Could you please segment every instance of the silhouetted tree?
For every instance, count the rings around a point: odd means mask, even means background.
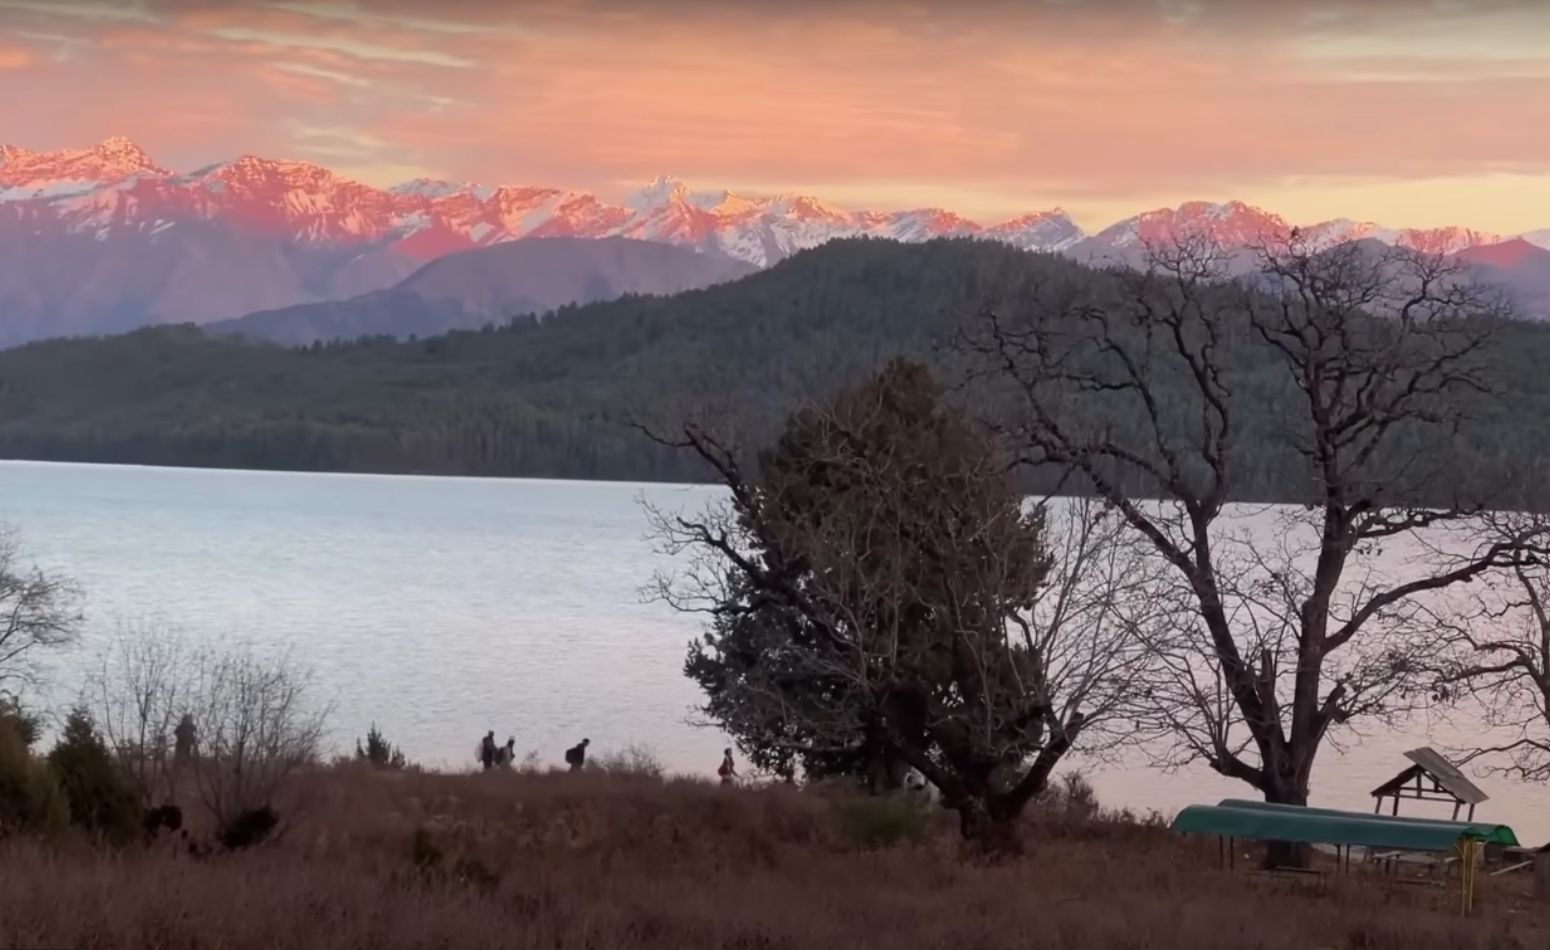
[[[1151,685],[1151,723],[1175,741],[1171,761],[1196,759],[1259,790],[1271,802],[1306,804],[1315,758],[1330,730],[1366,719],[1394,717],[1429,699],[1427,672],[1438,648],[1426,597],[1512,562],[1524,538],[1481,539],[1471,519],[1503,489],[1500,478],[1457,450],[1469,423],[1489,407],[1491,335],[1505,325],[1501,299],[1469,283],[1461,265],[1434,255],[1359,245],[1319,248],[1295,232],[1287,242],[1260,250],[1259,267],[1249,280],[1226,283],[1223,253],[1194,238],[1151,251],[1149,269],[1125,279],[1123,292],[1094,294],[1083,288],[1044,286],[1027,295],[1020,310],[989,309],[968,337],[969,347],[1018,401],[1013,426],[1025,464],[1061,473],[1075,490],[1093,492],[1115,508],[1168,568],[1196,621],[1157,650],[1168,674]],[[1249,536],[1226,508],[1251,452],[1279,458],[1306,505],[1284,514],[1273,532]],[[1469,555],[1446,565],[1383,562],[1382,550],[1443,530],[1463,531]],[[1245,430],[1264,410],[1266,381],[1280,377],[1294,387],[1271,404],[1277,424]],[[1296,859],[1279,847],[1271,861]]]
[[[9,530],[0,526],[0,697],[15,699],[16,690],[33,682],[35,675],[34,662],[36,651],[68,644],[77,636],[82,618],[78,605],[79,592],[72,581],[23,564],[18,540]]]
[[[407,760],[401,750],[391,744],[373,723],[369,728],[364,745],[357,738],[356,747],[356,759],[380,768],[401,769],[406,768]]]
[[[1459,703],[1477,715],[1482,728],[1475,731],[1469,747],[1458,750],[1466,761],[1480,761],[1488,770],[1538,784],[1550,779],[1550,558],[1525,557],[1508,567],[1481,575],[1464,596],[1453,599],[1436,617],[1436,635],[1450,647],[1438,669],[1435,693],[1438,700]],[[1550,536],[1550,515],[1500,512],[1485,516],[1494,539],[1512,544],[1528,536]]]
[[[651,512],[665,550],[690,559],[685,571],[659,579],[658,594],[680,609],[709,612],[713,629],[690,650],[689,671],[709,689],[705,714],[735,736],[749,755],[778,763],[784,749],[808,760],[864,756],[872,747],[920,771],[960,816],[963,835],[991,853],[1017,850],[1016,818],[1046,786],[1051,772],[1082,735],[1102,736],[1101,725],[1127,702],[1144,659],[1136,630],[1145,608],[1122,586],[1132,562],[1111,546],[1101,555],[1114,570],[1103,608],[1076,610],[1073,593],[1098,577],[1096,548],[1108,545],[1100,511],[1083,507],[1078,516],[1084,548],[1064,551],[1066,564],[1046,550],[1050,524],[1043,508],[1028,508],[991,440],[962,414],[943,406],[928,371],[918,364],[896,360],[875,377],[818,409],[797,413],[751,471],[727,443],[691,423],[671,442],[698,454],[719,473],[731,499],[696,516]]]
[[[68,715],[61,738],[48,755],[48,767],[57,779],[68,803],[71,823],[86,832],[94,840],[114,847],[126,845],[137,839],[142,833],[142,810],[135,785],[121,772],[85,709],[75,709]]]

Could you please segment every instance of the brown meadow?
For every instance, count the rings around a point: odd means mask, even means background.
[[[247,851],[197,859],[176,839],[112,854],[73,844],[10,840],[0,851],[0,946],[107,948],[535,948],[896,948],[1126,948],[1130,950],[1524,950],[1550,942],[1549,916],[1529,906],[1521,878],[1490,879],[1474,918],[1462,919],[1441,889],[1398,887],[1355,874],[1321,893],[1217,870],[1215,843],[1182,839],[1151,823],[1070,806],[1058,793],[1029,816],[1027,857],[995,866],[964,860],[949,815],[913,812],[841,792],[783,787],[726,789],[695,781],[590,771],[578,775],[511,772],[465,775],[383,770],[350,764],[304,774],[295,821],[279,839]]]

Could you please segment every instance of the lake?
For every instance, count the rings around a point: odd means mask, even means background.
[[[90,652],[123,624],[161,625],[198,638],[248,640],[264,648],[286,648],[314,669],[334,707],[335,743],[344,748],[374,722],[414,760],[451,768],[470,768],[475,744],[488,728],[557,766],[566,747],[587,736],[596,755],[633,743],[649,747],[672,769],[711,776],[726,739],[690,723],[697,692],[681,671],[686,646],[700,622],[642,598],[640,591],[667,562],[653,551],[640,498],[667,508],[698,507],[715,496],[715,488],[560,481],[285,473],[0,462],[0,518],[17,530],[29,558],[75,577],[86,593],[87,627],[79,646],[50,660],[48,701],[68,703]],[[1405,766],[1405,749],[1462,743],[1463,727],[1418,719],[1403,731],[1375,735],[1322,751],[1314,782],[1314,804],[1370,810],[1369,791]],[[1198,768],[1165,774],[1145,767],[1137,761],[1085,769],[1104,803],[1171,812],[1188,803],[1249,794],[1247,787]],[[1476,780],[1492,797],[1476,816],[1511,823],[1526,842],[1550,840],[1550,791],[1487,776]],[[1446,817],[1447,807],[1406,802],[1402,812]]]

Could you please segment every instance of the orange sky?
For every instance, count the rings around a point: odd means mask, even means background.
[[[422,174],[459,180],[582,187],[616,200],[653,175],[671,173],[699,187],[810,192],[842,206],[886,209],[937,204],[985,221],[1061,204],[1090,229],[1143,209],[1194,199],[1242,198],[1303,222],[1343,215],[1398,225],[1462,224],[1505,233],[1550,226],[1550,3],[1527,0],[987,0],[979,2],[528,0],[247,0],[0,0],[0,140],[39,149],[87,144],[113,134],[129,135],[169,167],[191,168],[246,152],[313,160],[379,185]]]

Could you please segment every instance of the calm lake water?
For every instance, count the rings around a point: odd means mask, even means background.
[[[50,701],[68,702],[87,656],[122,624],[161,624],[192,638],[237,639],[291,651],[314,669],[335,709],[335,740],[342,748],[374,722],[414,760],[458,769],[471,766],[473,746],[488,728],[557,765],[564,749],[585,735],[599,754],[633,743],[648,746],[674,770],[712,774],[725,738],[689,723],[697,692],[680,671],[687,642],[698,632],[698,620],[642,600],[640,590],[666,562],[653,552],[639,500],[644,496],[665,508],[698,507],[714,496],[714,488],[549,481],[246,472],[0,462],[0,518],[19,531],[28,557],[73,576],[85,590],[88,625],[79,647],[50,661]],[[1465,742],[1460,725],[1419,720],[1403,731],[1370,736],[1324,752],[1315,773],[1314,804],[1370,810],[1369,791],[1408,764],[1400,753],[1420,745],[1445,746]],[[1201,769],[1161,773],[1135,765],[1084,766],[1105,803],[1172,812],[1186,804],[1248,793],[1248,788]],[[1526,842],[1550,839],[1550,791],[1501,779],[1479,778],[1491,798],[1477,816],[1511,823]],[[1407,812],[1446,817],[1445,807],[1406,804]]]

